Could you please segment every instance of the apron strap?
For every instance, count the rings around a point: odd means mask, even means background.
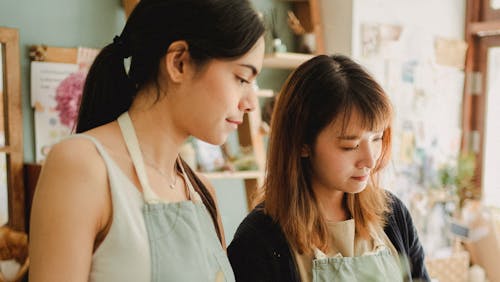
[[[143,189],[143,197],[146,202],[154,204],[157,203],[166,202],[158,196],[151,187],[148,180],[140,147],[137,136],[128,112],[125,112],[119,116],[117,120],[133,163],[134,167],[139,179],[139,181]],[[181,169],[182,176],[187,186],[189,199],[201,202],[201,198],[194,188],[189,180],[182,164],[177,157],[177,163]]]
[[[186,173],[182,163],[179,158],[177,158],[177,162],[180,168],[181,168],[181,172],[184,180],[185,181],[188,188],[189,199],[198,202],[202,202],[201,198],[197,192],[196,192]]]
[[[134,167],[139,179],[139,181],[143,189],[143,194],[144,200],[148,203],[159,203],[161,200],[151,188],[148,179],[145,168],[144,163],[139,144],[135,131],[128,112],[122,113],[117,120],[124,138],[125,142],[133,163]]]

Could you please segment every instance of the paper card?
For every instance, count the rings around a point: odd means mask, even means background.
[[[436,62],[441,65],[446,66],[452,67],[460,69],[464,69],[466,52],[468,46],[466,42],[462,40],[455,39],[435,38],[435,50]]]
[[[35,136],[36,162],[41,162],[45,159],[47,155],[50,150],[51,146],[60,141],[65,137],[71,134],[71,128],[61,124],[58,112],[52,109],[50,109],[43,111],[35,111],[34,115],[35,125]]]
[[[83,47],[78,47],[77,56],[77,66],[78,64],[80,70],[84,71],[88,71],[95,58],[98,54],[100,51],[100,49],[89,48]]]
[[[401,138],[400,157],[400,161],[405,164],[412,164],[414,160],[415,150],[416,150],[415,143],[415,136],[413,131],[411,130],[404,130],[402,133]]]
[[[404,27],[397,25],[385,24],[381,24],[363,23],[361,26],[361,43],[362,55],[366,58],[376,56],[389,57],[394,57],[394,55],[400,51],[400,47],[397,43],[400,37]]]
[[[35,109],[35,111],[41,110],[42,111],[47,110],[47,108],[51,109],[56,107],[55,97],[57,85],[72,73],[76,72],[79,68],[77,64],[53,63],[32,61],[31,64],[31,104]]]
[[[71,129],[61,123],[58,112],[56,109],[57,104],[55,98],[56,94],[56,90],[60,83],[70,75],[79,69],[78,64],[47,63],[49,62],[31,62],[31,101],[34,109],[35,131],[35,151],[36,162],[42,162],[45,158],[51,146],[60,141],[63,137],[67,136],[71,133]]]

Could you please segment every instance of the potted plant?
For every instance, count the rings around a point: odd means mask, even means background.
[[[476,163],[475,156],[473,153],[469,152],[459,154],[457,161],[453,164],[447,164],[439,169],[438,174],[440,185],[458,198],[458,211],[462,208],[464,201],[468,199],[476,199],[479,197],[474,180]]]

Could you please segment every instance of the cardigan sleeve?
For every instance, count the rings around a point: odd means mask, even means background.
[[[403,242],[403,247],[410,264],[412,280],[415,281],[431,281],[425,266],[425,253],[418,237],[417,231],[414,225],[409,211],[400,199],[391,194],[391,196],[393,203],[392,208],[393,218],[396,222],[398,231],[395,231],[401,234],[398,236]]]
[[[266,243],[266,237],[261,231],[251,224],[251,220],[247,217],[239,226],[234,238],[227,249],[229,259],[237,282],[259,282],[276,281],[278,280],[273,278],[277,272],[273,269],[276,264],[273,260],[272,252],[270,252]]]

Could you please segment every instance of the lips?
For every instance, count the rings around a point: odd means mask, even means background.
[[[368,175],[364,175],[360,176],[353,176],[352,178],[355,180],[360,181],[364,181],[368,179]]]
[[[242,121],[238,120],[236,120],[226,119],[227,122],[232,123],[237,125],[241,125],[242,123]]]

